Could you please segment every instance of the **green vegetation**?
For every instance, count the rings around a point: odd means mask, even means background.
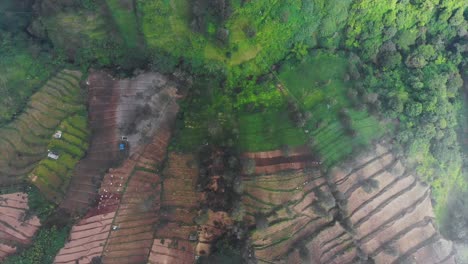
[[[64,70],[53,77],[31,97],[29,102],[23,113],[10,123],[0,128],[2,156],[0,160],[0,171],[4,177],[0,178],[0,182],[2,186],[24,182],[28,175],[30,180],[34,181],[39,179],[29,173],[35,169],[39,162],[47,156],[47,149],[64,146],[52,139],[52,135],[56,132],[57,128],[64,126],[66,122],[74,122],[73,127],[82,128],[84,132],[86,127],[84,122],[86,114],[83,103],[82,92],[78,85],[81,72]],[[73,154],[76,159],[81,158],[86,145],[77,148],[72,144],[67,144],[68,149],[73,150]],[[64,141],[77,142],[77,137],[72,137],[72,133],[65,133]],[[35,172],[40,172],[40,174],[45,171],[44,166],[39,166]],[[42,190],[43,185],[38,181],[34,183]],[[74,166],[75,162],[66,165],[70,168]],[[77,114],[81,115],[81,119],[73,116]],[[79,133],[78,138],[86,138]],[[70,119],[61,125],[67,117]]]
[[[348,63],[343,55],[333,54],[320,51],[314,53],[296,66],[286,64],[279,76],[285,89],[299,106],[297,110],[290,106],[295,114],[292,119],[309,133],[308,143],[320,154],[325,165],[330,166],[335,164],[360,147],[365,147],[374,139],[380,138],[384,131],[383,127],[376,118],[369,116],[366,107],[359,104],[357,95],[353,94],[353,85],[348,76]],[[306,112],[299,116],[294,111],[299,111]],[[391,131],[391,125],[386,128]]]
[[[106,0],[107,5],[112,13],[112,16],[119,29],[121,35],[124,39],[127,46],[132,49],[137,49],[139,42],[139,34],[137,22],[137,18],[134,10],[133,1],[129,0]]]
[[[5,124],[15,116],[19,114],[29,98],[35,91],[51,74],[54,70],[54,66],[50,60],[50,56],[41,51],[40,46],[36,44],[27,42],[27,37],[20,35],[14,35],[0,30],[0,126]]]
[[[239,137],[240,149],[243,151],[257,151],[274,150],[286,145],[291,147],[305,144],[307,138],[304,132],[298,129],[294,125],[289,118],[286,109],[281,109],[279,110],[265,110],[264,112],[256,113],[242,113],[239,118]]]
[[[30,174],[29,178],[42,192],[49,200],[58,201],[64,196],[71,178],[73,169],[77,163],[84,155],[88,147],[89,134],[87,124],[87,115],[84,111],[82,114],[68,117],[57,128],[58,131],[62,131],[62,137],[59,139],[52,139],[49,143],[47,149],[59,155],[57,161],[46,157],[39,162],[35,168]]]
[[[34,16],[14,16],[7,12],[0,19],[0,149],[0,174],[9,176],[0,180],[14,185],[28,174],[44,196],[53,200],[63,194],[73,168],[86,151],[88,136],[85,111],[77,85],[77,78],[65,73],[49,81],[34,95],[55,70],[63,67],[66,61],[83,69],[108,67],[121,73],[131,74],[136,68],[153,69],[164,73],[183,72],[194,82],[181,105],[171,149],[188,152],[196,152],[210,145],[241,152],[248,151],[264,151],[307,144],[321,157],[325,167],[331,167],[385,134],[392,140],[395,151],[401,153],[409,170],[413,170],[431,187],[436,206],[436,215],[447,231],[451,225],[459,228],[465,219],[451,212],[462,205],[449,197],[453,190],[459,197],[468,191],[468,181],[463,163],[459,141],[466,133],[466,104],[459,97],[463,81],[460,68],[467,64],[468,8],[466,1],[454,0],[290,0],[247,0],[80,0],[62,1],[44,0],[35,8],[10,1],[0,2],[0,11],[32,11]],[[31,195],[38,204],[31,207],[40,215],[47,215],[50,207],[33,188]],[[47,148],[60,154],[59,160],[44,159]],[[60,140],[49,140],[57,128],[65,132]],[[36,40],[19,33],[26,29]]]
[[[49,263],[53,263],[54,258],[57,253],[64,245],[69,234],[70,228],[66,227],[58,228],[54,226],[48,228],[44,228],[38,231],[38,233],[34,239],[31,247],[25,249],[18,254],[9,257],[2,263],[7,264],[26,264]]]

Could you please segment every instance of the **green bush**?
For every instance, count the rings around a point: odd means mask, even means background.
[[[38,231],[38,233],[34,239],[32,245],[16,254],[7,258],[4,262],[6,264],[25,264],[52,263],[57,253],[64,245],[68,236],[70,229],[69,227],[59,228],[54,226],[50,228],[43,228]]]

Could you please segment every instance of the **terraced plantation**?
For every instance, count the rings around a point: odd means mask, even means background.
[[[179,108],[175,100],[179,97],[176,88],[162,76],[157,74],[142,74],[134,80],[121,80],[113,82],[111,76],[101,72],[89,76],[107,76],[111,86],[120,98],[111,100],[110,104],[115,101],[113,109],[103,108],[95,113],[101,115],[102,135],[111,134],[105,128],[112,130],[114,134],[127,132],[127,144],[131,149],[124,153],[117,151],[113,154],[122,161],[116,164],[105,173],[100,188],[96,192],[96,204],[87,213],[72,229],[69,241],[60,251],[55,259],[55,263],[88,263],[95,257],[102,259],[106,263],[138,263],[146,261],[153,246],[154,234],[159,217],[160,206],[161,180],[159,170],[166,155],[166,151],[171,134],[171,130]],[[140,107],[145,105],[158,114],[150,116],[139,121],[134,119],[134,112]],[[134,127],[144,126],[144,129],[133,132],[128,132],[128,127]],[[92,95],[90,100],[98,100],[99,93]],[[100,93],[102,102],[106,101],[105,93]],[[135,98],[147,98],[146,101],[136,101]],[[120,141],[116,140],[115,145],[108,148],[116,148]],[[147,92],[151,93],[149,97],[141,94]],[[159,88],[159,93],[154,92],[155,86]],[[88,80],[91,86],[93,81]],[[106,88],[100,85],[101,90]]]
[[[18,192],[8,194],[0,195],[0,209],[2,213],[0,215],[0,261],[4,260],[5,257],[16,252],[17,248],[28,245],[32,240],[32,238],[41,225],[38,217],[29,215],[28,212],[29,209],[28,204],[28,194]]]
[[[435,225],[434,217],[429,188],[421,183],[392,153],[386,145],[376,144],[374,151],[369,151],[334,169],[325,175],[318,170],[304,169],[282,170],[279,165],[277,171],[243,177],[243,185],[244,195],[242,200],[250,223],[256,227],[251,235],[256,257],[262,263],[276,263],[282,261],[289,263],[355,263],[360,259],[370,258],[377,263],[407,263],[406,261],[418,263],[455,263],[452,243],[442,238]],[[258,156],[265,155],[259,152]]]
[[[322,239],[319,234],[330,228],[344,230],[339,224],[334,222],[334,216],[337,212],[335,201],[327,182],[318,169],[311,168],[307,169],[299,167],[291,168],[276,166],[277,169],[263,176],[256,175],[244,177],[242,182],[244,193],[242,200],[246,213],[251,224],[256,225],[256,230],[251,234],[253,247],[257,258],[261,263],[273,263],[285,259],[288,254],[308,239],[318,240]],[[357,256],[355,248],[343,257],[331,253],[324,256],[319,255],[327,253],[329,249],[319,247],[309,254],[315,258],[318,263],[343,263],[344,259],[351,261]],[[348,240],[347,246],[352,246],[352,241]],[[286,158],[282,154],[276,157]],[[302,263],[300,259],[293,263]]]
[[[343,207],[347,221],[352,227],[355,233],[354,239],[364,253],[379,263],[402,263],[406,261],[420,263],[430,260],[434,263],[455,263],[454,254],[452,243],[442,238],[436,229],[429,188],[421,183],[415,176],[414,172],[407,170],[397,158],[390,152],[388,147],[384,145],[377,145],[374,152],[369,152],[358,157],[348,168],[340,167],[330,173],[330,179],[339,196],[347,200],[347,205]]]
[[[67,172],[82,155],[86,145],[86,127],[83,122],[71,125],[68,122],[74,119],[76,115],[83,116],[85,112],[82,98],[83,93],[79,85],[81,73],[77,71],[63,70],[50,79],[41,89],[32,96],[24,112],[13,121],[0,129],[0,148],[2,152],[0,159],[0,187],[13,186],[26,181],[28,176],[30,181],[40,189],[49,197],[59,199],[67,185],[70,176]],[[52,140],[52,135],[59,129],[68,127],[65,137],[61,140]],[[59,154],[59,158],[55,160],[47,160],[48,148],[51,148]],[[71,131],[77,129],[73,126],[77,126],[80,131],[78,139]],[[39,162],[40,166],[31,174]]]
[[[127,157],[137,152],[150,141],[159,127],[166,123],[166,118],[174,112],[176,107],[174,100],[178,97],[175,86],[166,77],[156,73],[144,73],[132,79],[118,79],[104,71],[91,71],[87,80],[88,92],[89,125],[92,135],[86,157],[79,162],[73,172],[73,176],[66,198],[60,207],[74,213],[85,213],[91,204],[96,201],[99,184],[106,170],[115,167]],[[122,140],[125,136],[129,147],[124,151],[119,151],[119,144]]]
[[[196,247],[196,243],[189,240],[190,235],[197,237],[197,227],[193,220],[198,214],[198,209],[201,198],[200,193],[196,191],[198,172],[198,168],[193,155],[190,155],[171,152],[168,156],[167,165],[163,173],[164,181],[161,191],[160,204],[161,208],[160,219],[156,229],[154,240],[148,263],[190,263],[194,261]]]

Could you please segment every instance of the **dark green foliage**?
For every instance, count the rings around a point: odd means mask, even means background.
[[[210,264],[214,263],[233,264],[241,264],[246,262],[242,259],[241,250],[244,247],[245,243],[244,241],[240,241],[234,237],[229,236],[225,236],[215,243],[213,253],[209,256],[206,257],[202,256],[197,260],[197,264]]]
[[[468,204],[466,200],[468,196],[468,191],[457,188],[452,193],[447,203],[447,207],[444,209],[445,213],[442,220],[441,231],[443,235],[450,239],[455,241],[464,243],[468,243]]]
[[[0,3],[0,31],[3,30],[17,33],[27,27],[29,22],[31,18],[30,12],[32,11],[33,0],[2,0]]]
[[[32,185],[28,187],[28,202],[29,210],[28,214],[31,215],[37,215],[41,220],[42,221],[46,219],[51,215],[55,208],[55,205],[45,198],[41,193],[35,186]]]
[[[57,253],[64,245],[68,236],[70,228],[66,227],[62,228],[58,228],[54,226],[48,228],[44,228],[40,230],[34,239],[32,246],[21,251],[17,254],[9,257],[2,263],[7,264],[24,264],[53,263],[54,258]]]
[[[45,47],[33,42],[25,34],[8,32],[0,30],[0,123],[1,126],[19,114],[24,107],[28,99],[36,89],[40,87],[53,71],[55,67],[51,61],[51,56],[45,52]]]

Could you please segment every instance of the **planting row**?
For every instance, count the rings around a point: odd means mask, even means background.
[[[21,183],[36,166],[39,161],[47,158],[49,144],[59,144],[50,142],[53,136],[61,122],[77,113],[83,113],[84,109],[79,82],[81,76],[81,72],[64,70],[52,78],[37,92],[31,97],[25,111],[13,121],[0,129],[0,149],[2,149],[2,155],[0,158],[0,186],[6,186]],[[77,151],[73,155],[79,157],[81,152]],[[87,146],[80,145],[79,148],[83,149]],[[66,137],[71,138],[70,133]],[[47,178],[48,174],[43,176]]]
[[[434,224],[434,215],[428,186],[421,184],[411,171],[407,170],[402,163],[390,153],[388,148],[378,144],[374,150],[357,157],[354,161],[333,170],[330,174],[330,179],[339,196],[346,201],[342,207],[346,221],[351,226],[355,234],[353,238],[365,254],[377,263],[401,263],[407,261],[419,263],[454,263],[454,252],[451,243],[443,239],[439,234]]]

